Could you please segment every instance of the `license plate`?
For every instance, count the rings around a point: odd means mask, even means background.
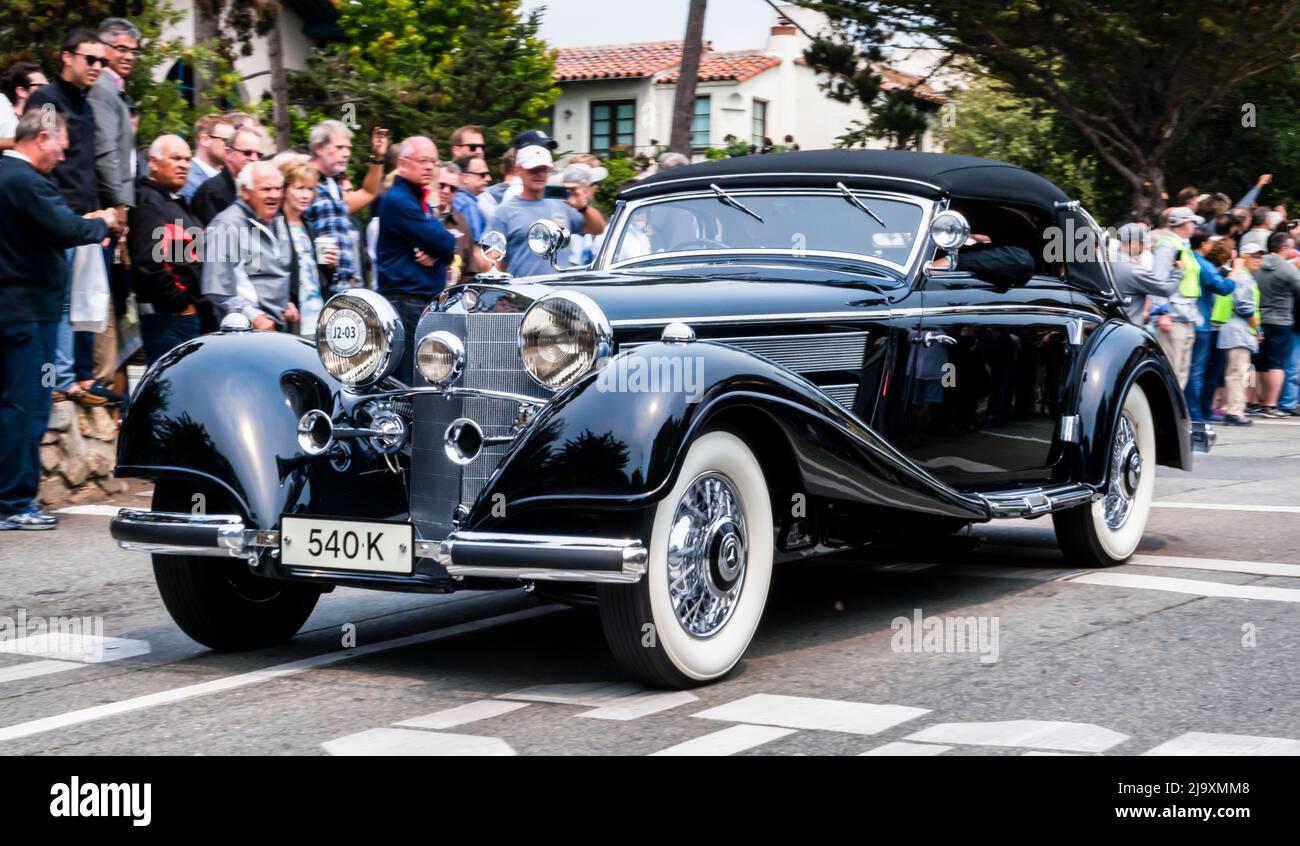
[[[281,522],[281,562],[287,566],[366,572],[411,574],[413,566],[413,529],[411,524],[329,520],[285,516]]]

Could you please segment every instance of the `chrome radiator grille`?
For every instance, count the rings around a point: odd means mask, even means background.
[[[507,445],[485,447],[481,455],[467,466],[457,465],[446,456],[441,440],[448,425],[459,416],[474,420],[487,436],[510,435],[518,407],[515,402],[477,397],[450,398],[426,395],[417,397],[412,459],[411,516],[422,538],[442,538],[452,530],[451,519],[457,504],[471,505],[478,496],[507,449]],[[550,394],[534,382],[523,369],[518,353],[517,332],[523,314],[517,312],[453,313],[428,312],[422,317],[417,334],[418,338],[438,329],[452,332],[465,340],[466,358],[465,370],[456,385],[503,391],[546,399]],[[429,385],[417,372],[415,382],[422,387]]]

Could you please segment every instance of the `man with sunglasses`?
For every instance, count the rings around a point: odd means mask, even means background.
[[[482,255],[470,223],[466,216],[455,207],[455,199],[466,192],[463,187],[463,173],[456,163],[445,162],[440,164],[436,182],[437,213],[445,227],[456,239],[455,257],[448,269],[448,285],[458,284],[481,272],[489,270],[489,264]]]
[[[52,109],[63,115],[67,125],[68,143],[64,159],[49,174],[65,203],[80,216],[111,206],[101,202],[96,164],[96,120],[87,95],[108,63],[106,46],[94,32],[78,27],[66,35],[61,46],[61,73],[57,78],[31,95],[25,108],[28,112]],[[72,400],[84,405],[119,405],[124,398],[94,380],[95,333],[72,330],[70,311],[66,310],[59,332],[55,363],[55,400]],[[66,258],[68,303],[71,297],[75,251],[69,250]],[[121,221],[113,225],[114,235],[121,233]]]
[[[461,172],[460,189],[453,200],[453,208],[464,216],[470,225],[472,236],[476,243],[486,229],[486,218],[478,204],[477,199],[491,183],[492,178],[490,168],[481,153],[457,157],[454,162]]]
[[[201,118],[195,124],[194,132],[195,152],[185,186],[177,193],[187,201],[191,203],[195,193],[207,180],[218,175],[222,172],[235,129],[227,117],[213,112]]]
[[[245,166],[261,159],[260,145],[261,139],[257,131],[245,128],[235,133],[226,152],[222,171],[216,176],[204,182],[196,192],[190,202],[191,210],[205,228],[219,214],[234,203],[237,197],[236,179]]]
[[[126,82],[140,54],[141,32],[129,21],[122,18],[107,18],[100,25],[98,34],[107,49],[108,64],[87,94],[94,113],[96,126],[95,149],[101,204],[116,207],[119,218],[125,221],[127,209],[134,206],[134,172],[135,134],[132,129],[130,109],[132,102],[125,90]]]

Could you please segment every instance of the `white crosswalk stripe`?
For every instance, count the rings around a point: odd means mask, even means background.
[[[1232,572],[1258,575],[1300,578],[1300,565],[1265,562],[1211,559],[1171,556],[1135,555],[1128,564],[1138,566],[1150,566],[1223,572]]]
[[[859,754],[861,756],[936,756],[955,748],[951,746],[895,741]]]
[[[906,739],[914,741],[985,746],[1016,747],[1073,752],[1103,752],[1127,740],[1129,736],[1094,724],[1057,721],[1014,720],[995,722],[958,722],[938,724],[909,735]]]
[[[834,700],[765,694],[755,694],[734,702],[708,709],[692,715],[697,718],[793,728],[843,732],[868,735],[875,734],[928,713],[928,709],[894,705],[883,705]]]
[[[770,742],[795,733],[795,729],[783,728],[759,725],[735,725],[653,753],[653,756],[728,756]]]
[[[322,746],[328,754],[338,756],[511,756],[516,754],[510,746],[499,738],[394,728],[377,728],[325,742]]]
[[[41,660],[39,661],[30,661],[16,665],[4,667],[0,667],[0,683],[22,680],[85,667],[85,663],[77,662],[50,660]]]
[[[1209,581],[1140,575],[1116,572],[1097,572],[1071,577],[1065,583],[1084,584],[1162,591],[1208,597],[1216,597],[1300,603],[1300,589],[1250,585],[1235,585]]]
[[[527,703],[492,700],[480,700],[460,706],[397,722],[394,726],[427,729],[444,729],[503,715],[527,707]]]
[[[1300,740],[1274,737],[1192,732],[1183,734],[1144,753],[1145,756],[1300,756]]]

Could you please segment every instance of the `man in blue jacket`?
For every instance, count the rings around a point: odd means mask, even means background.
[[[397,376],[407,384],[412,384],[416,328],[423,309],[445,288],[447,267],[455,255],[456,240],[440,221],[435,209],[436,197],[431,204],[427,191],[438,171],[438,150],[430,138],[415,136],[402,141],[398,154],[396,179],[379,206],[379,233],[377,246],[378,280],[377,290],[392,304],[400,316],[406,333],[406,344]]]
[[[0,401],[0,530],[56,528],[57,518],[41,512],[35,502],[40,477],[39,444],[49,419],[56,340],[65,298],[66,249],[105,240],[117,222],[115,210],[89,211],[81,217],[69,207],[46,176],[62,160],[69,142],[65,120],[54,110],[28,109],[17,124],[14,149],[4,151],[0,163],[0,277]]]

